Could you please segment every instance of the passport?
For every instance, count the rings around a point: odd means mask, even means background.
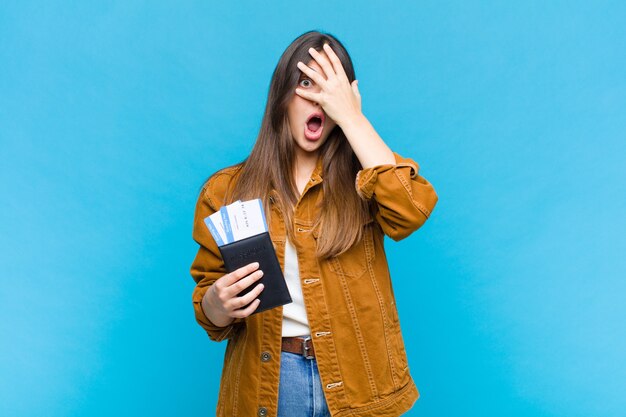
[[[281,305],[291,303],[292,300],[271,239],[260,198],[246,201],[237,201],[222,208],[204,219],[206,225],[217,244],[227,272],[232,272],[237,269],[253,262],[259,262],[259,269],[263,271],[263,277],[240,292],[237,296],[242,296],[248,293],[259,283],[263,283],[264,289],[258,296],[260,303],[252,315]]]
[[[261,279],[251,285],[240,292],[237,296],[243,296],[249,292],[259,283],[263,283],[264,288],[258,296],[260,303],[253,314],[292,302],[292,300],[272,242],[268,231],[260,234],[255,235],[218,247],[220,251],[227,271],[231,272],[252,262],[259,262],[259,267],[264,273]]]

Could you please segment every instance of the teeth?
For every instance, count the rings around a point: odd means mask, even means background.
[[[307,123],[316,118],[320,120],[321,123],[322,121],[323,120],[321,115],[316,115],[318,114],[310,116],[308,120],[307,119]]]

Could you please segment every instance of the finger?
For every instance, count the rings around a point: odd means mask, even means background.
[[[325,43],[324,46],[324,50],[329,58],[333,66],[335,73],[342,77],[348,78],[343,67],[342,63],[338,57],[332,49],[329,44]]]
[[[232,309],[239,309],[249,304],[262,292],[264,288],[264,284],[259,283],[248,293],[240,297],[235,297],[237,298],[232,299]]]
[[[360,96],[360,93],[358,89],[358,80],[354,80],[351,85],[353,91],[356,96]]]
[[[358,80],[354,80],[352,84],[352,88],[355,96],[357,99],[358,105],[358,109],[361,110],[362,106],[362,101],[360,93],[358,89]]]
[[[231,317],[238,318],[244,318],[248,316],[253,312],[254,312],[260,303],[260,300],[257,298],[246,308],[242,310],[236,310],[232,312]]]
[[[258,270],[244,278],[234,283],[225,290],[226,294],[227,294],[227,298],[233,298],[237,296],[240,292],[247,288],[263,276],[263,270]]]
[[[225,279],[224,281],[225,287],[228,287],[239,280],[247,276],[259,268],[259,262],[254,262],[237,269],[231,273],[224,275]]]
[[[298,95],[308,100],[314,101],[314,102],[322,104],[321,99],[321,93],[316,93],[308,91],[298,88],[296,88],[295,91]]]
[[[336,77],[336,74],[328,58],[323,55],[313,48],[309,48],[309,52],[322,68],[326,76],[326,79],[330,79],[332,77]]]
[[[319,73],[302,62],[300,60],[297,64],[297,67],[305,74],[319,85],[322,86],[326,81],[322,74]]]

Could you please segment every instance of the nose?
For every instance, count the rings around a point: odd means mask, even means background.
[[[317,85],[316,84],[314,91],[314,92],[319,94],[321,92],[321,88]],[[313,102],[316,107],[319,107],[320,106],[318,102]]]

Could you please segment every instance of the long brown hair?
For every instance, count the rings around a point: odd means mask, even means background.
[[[293,95],[301,73],[296,65],[298,61],[307,62],[311,59],[308,49],[312,47],[322,52],[324,43],[328,43],[339,58],[350,82],[356,78],[351,59],[343,45],[332,34],[309,31],[296,38],[283,53],[273,73],[264,114],[256,142],[249,156],[238,165],[236,186],[226,197],[225,205],[237,200],[261,198],[264,204],[266,215],[270,215],[269,202],[271,193],[283,216],[286,225],[293,224],[293,208],[299,198],[294,178],[295,143],[290,130],[287,113],[287,107]],[[363,225],[368,217],[370,204],[359,197],[355,188],[355,175],[362,167],[340,127],[336,126],[320,149],[322,161],[323,193],[319,215],[314,226],[318,230],[317,256],[324,258],[338,255],[348,249],[361,238]],[[294,229],[288,226],[286,230],[290,239],[294,242]]]

